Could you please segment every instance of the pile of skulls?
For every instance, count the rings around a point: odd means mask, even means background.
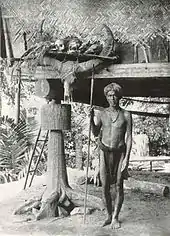
[[[100,54],[103,48],[103,43],[95,37],[92,39],[84,42],[77,37],[75,36],[69,36],[63,39],[57,39],[54,43],[52,48],[53,52],[54,50],[58,52],[65,52],[69,54],[94,54],[96,55]]]

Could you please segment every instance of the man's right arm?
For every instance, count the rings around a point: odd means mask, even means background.
[[[102,124],[101,119],[101,112],[97,117],[97,119],[95,123],[94,120],[94,110],[92,107],[91,112],[90,116],[92,116],[90,118],[92,119],[90,119],[92,131],[94,135],[94,136],[98,136],[99,135]]]

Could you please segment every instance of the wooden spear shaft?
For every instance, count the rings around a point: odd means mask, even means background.
[[[89,129],[88,138],[88,148],[87,159],[86,174],[85,189],[84,207],[84,223],[85,225],[86,215],[86,211],[87,195],[87,190],[88,176],[89,162],[90,154],[90,150],[91,134],[91,113],[90,115]],[[93,103],[93,98],[94,82],[94,64],[93,66],[92,75],[91,82],[90,97],[90,109],[92,109]]]

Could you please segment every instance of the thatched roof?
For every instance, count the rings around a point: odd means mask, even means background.
[[[83,38],[90,38],[94,35],[101,36],[101,30],[103,23],[110,27],[113,33],[115,39],[123,43],[129,42],[133,44],[147,44],[149,40],[157,36],[160,36],[170,41],[170,0],[86,0],[6,0],[0,0],[2,11],[4,16],[13,17],[9,19],[11,27],[10,30],[12,34],[12,39],[16,39],[14,43],[18,45],[16,50],[19,51],[21,47],[24,51],[23,33],[26,32],[28,41],[32,44],[37,33],[41,33],[42,22],[44,22],[43,26],[43,30],[50,35],[53,39],[59,38],[63,38],[70,35],[80,36]],[[125,95],[128,96],[149,96],[153,90],[153,96],[159,95],[160,96],[169,96],[169,87],[166,86],[165,82],[161,88],[159,81],[153,85],[153,81],[148,82],[146,79],[143,84],[137,83],[136,87],[132,89],[132,83],[125,80],[124,87],[126,88]],[[88,103],[89,93],[89,84],[85,81],[86,88],[81,79],[81,82],[77,80],[77,83],[81,83],[78,88],[74,95],[76,100]],[[100,80],[99,86],[95,85],[98,89],[98,94],[96,94],[96,100],[95,104],[105,105],[102,97],[104,84],[105,85],[111,81],[106,79]],[[146,88],[149,83],[149,87],[147,90]],[[14,56],[17,57],[17,56],[14,51]]]
[[[12,0],[1,0],[1,5],[3,8],[4,15],[16,17],[11,20],[13,34],[16,36],[22,35],[25,30],[31,36],[35,32],[40,31],[42,20],[45,19],[44,28],[54,36],[62,35],[67,36],[71,34],[79,34],[85,37],[88,35],[96,34],[100,32],[101,23],[105,23],[112,29],[115,38],[123,42],[139,43],[144,41],[146,42],[157,35],[170,39],[170,0],[89,0]]]

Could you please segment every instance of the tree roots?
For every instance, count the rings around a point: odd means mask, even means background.
[[[66,216],[70,215],[71,211],[76,207],[79,207],[84,205],[84,199],[85,195],[81,190],[80,192],[80,188],[76,189],[73,189],[69,187],[61,187],[59,192],[55,191],[51,193],[45,192],[43,196],[39,198],[34,198],[30,199],[15,211],[14,214],[22,214],[26,213],[31,212],[34,214],[36,220],[39,220],[45,218],[53,217]],[[92,195],[87,195],[87,207],[91,207],[93,209],[103,210],[103,206],[102,201],[101,199]]]

